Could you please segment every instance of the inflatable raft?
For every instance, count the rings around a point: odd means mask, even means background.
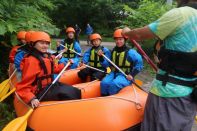
[[[60,82],[73,85],[81,90],[82,94],[82,99],[78,100],[60,101],[55,101],[41,102],[40,107],[36,108],[31,115],[28,120],[28,127],[36,131],[90,131],[108,131],[133,130],[139,129],[139,127],[143,117],[145,103],[147,98],[147,93],[133,85],[123,88],[118,94],[110,96],[104,97],[100,97],[100,81],[95,80],[95,81],[83,83],[80,84],[81,80],[77,76],[78,69],[73,70],[69,70],[64,73],[60,79]],[[21,100],[19,96],[15,93],[14,101],[14,105],[17,116],[22,116],[31,108]],[[11,81],[12,86],[13,88],[17,81],[15,76]],[[10,74],[12,71],[10,69]]]

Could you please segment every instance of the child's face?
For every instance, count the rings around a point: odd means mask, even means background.
[[[36,43],[34,47],[35,48],[39,51],[43,53],[46,53],[49,47],[50,43],[45,41],[40,41],[36,42]]]
[[[67,38],[73,39],[74,37],[74,33],[72,32],[68,32],[67,36],[69,37]]]
[[[92,41],[93,46],[97,47],[100,46],[101,42],[101,40],[100,39],[96,39]]]
[[[125,39],[120,37],[121,38],[115,38],[115,42],[117,47],[122,47],[125,43]]]

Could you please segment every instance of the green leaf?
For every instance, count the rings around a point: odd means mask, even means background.
[[[7,31],[11,33],[15,31],[13,25],[9,23],[8,25],[7,23],[7,28],[8,30]]]
[[[0,35],[4,35],[7,31],[6,29],[6,25],[1,22],[0,25]]]

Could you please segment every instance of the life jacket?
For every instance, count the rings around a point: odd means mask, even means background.
[[[12,48],[9,54],[9,61],[10,63],[14,63],[14,59],[16,54],[18,50],[18,49],[24,44],[20,43],[18,44]]]
[[[74,42],[70,44],[66,43],[64,43],[65,46],[68,50],[67,51],[63,53],[63,56],[70,59],[70,58],[74,58],[76,54],[73,52],[69,50],[74,50]]]
[[[35,49],[32,51],[28,52],[27,56],[31,56],[30,55],[34,57],[39,61],[41,69],[42,69],[44,73],[40,75],[36,76],[36,78],[34,82],[32,84],[33,86],[37,85],[37,89],[35,93],[36,94],[37,94],[44,89],[47,85],[51,84],[51,83],[53,80],[54,68],[54,64],[53,60],[51,56],[52,55],[48,53],[42,54],[36,50]],[[49,59],[49,61],[47,60],[45,59]]]
[[[129,50],[129,48],[125,46],[124,45],[123,50],[119,51],[118,50],[117,51],[118,47],[115,47],[112,51],[112,61],[121,69],[123,69],[121,70],[127,74],[130,73],[133,67],[133,63],[128,61],[127,59],[127,55]],[[118,71],[117,69],[113,67],[112,70],[113,71],[118,72]]]
[[[28,44],[25,44],[25,45],[18,48],[17,53],[20,51],[24,51],[28,53],[30,52],[30,48]]]
[[[100,63],[101,62],[100,59],[101,59],[100,56],[98,56],[97,52],[100,48],[102,51],[104,47],[103,46],[99,46],[101,47],[95,49],[95,48],[92,47],[90,51],[89,64],[90,66],[101,69],[104,69]]]
[[[174,75],[186,78],[197,78],[197,51],[193,52],[184,52],[167,49],[166,49],[163,41],[159,40],[155,43],[154,49],[154,53],[156,57],[158,63],[157,63],[159,68],[167,72],[165,73],[167,74],[163,75],[157,74],[156,79],[163,81],[163,85],[167,84],[166,83],[166,82],[170,82],[176,84],[188,86],[192,86],[192,87],[196,85],[196,80],[195,82],[193,81],[190,82],[181,80],[180,79],[172,78],[168,75]]]

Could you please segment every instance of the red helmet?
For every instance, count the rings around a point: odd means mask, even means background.
[[[125,38],[122,34],[122,29],[118,29],[114,31],[113,37],[116,38]]]
[[[74,28],[70,27],[66,28],[66,33],[71,32],[75,33],[75,32]]]
[[[98,39],[102,40],[101,36],[97,33],[95,33],[91,35],[90,38],[91,41],[97,39]]]
[[[50,43],[51,41],[50,37],[46,32],[40,31],[35,31],[37,32],[32,32],[31,34],[30,41],[33,42],[41,41],[45,41]]]
[[[17,34],[17,39],[25,39],[26,31],[19,31]]]

